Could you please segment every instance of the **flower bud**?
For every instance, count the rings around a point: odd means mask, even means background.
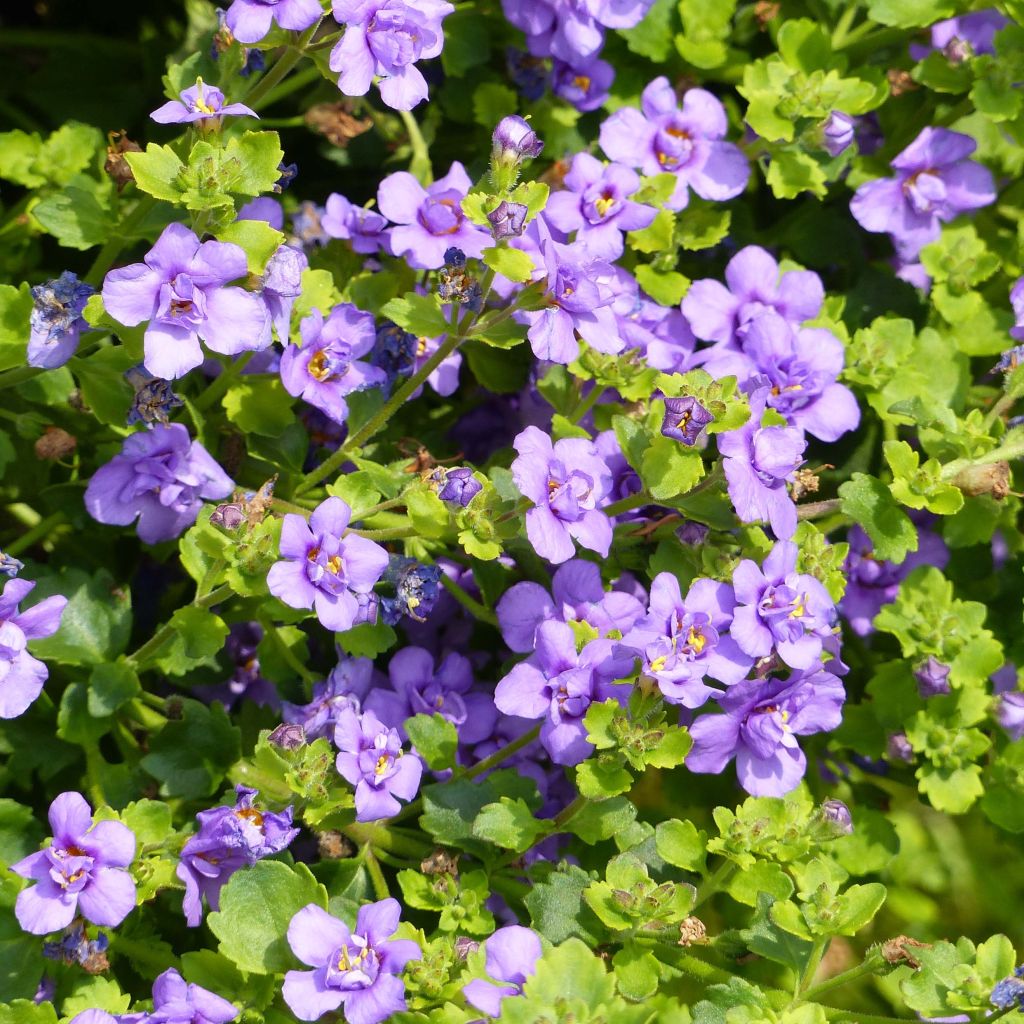
[[[713,415],[691,395],[678,398],[665,398],[665,417],[660,432],[665,436],[679,441],[688,446],[694,446],[704,427],[714,419]]]
[[[538,156],[543,148],[543,143],[525,120],[517,115],[509,115],[500,121],[492,136],[491,178],[498,193],[508,193],[515,184],[521,164],[526,160]]]
[[[525,222],[528,211],[526,205],[503,200],[497,207],[486,215],[491,226],[492,234],[495,240],[521,236],[524,230]]]
[[[833,110],[821,127],[822,136],[821,141],[824,148],[832,157],[836,157],[846,150],[854,140],[856,122],[854,118],[838,110]]]
[[[305,732],[300,724],[281,724],[269,734],[268,741],[284,750],[294,750],[304,745],[306,741]]]
[[[837,799],[827,799],[821,806],[821,814],[824,820],[829,823],[837,835],[849,835],[853,833],[854,827],[850,811],[845,803]]]
[[[951,688],[948,679],[951,667],[930,655],[927,660],[916,668],[914,672],[920,696],[926,698],[950,694]]]

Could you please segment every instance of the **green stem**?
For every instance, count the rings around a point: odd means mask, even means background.
[[[377,900],[387,899],[390,894],[383,872],[371,846],[367,844],[364,848],[364,860],[369,873]]]
[[[418,536],[418,531],[413,526],[373,530],[351,529],[346,532],[371,540],[378,541],[398,540]]]
[[[552,826],[549,835],[558,833],[564,830],[569,821],[578,814],[589,801],[589,799],[581,794],[578,794],[571,803],[564,808],[552,820]]]
[[[839,19],[832,33],[831,47],[834,51],[841,49],[850,37],[850,29],[859,9],[859,5],[851,2],[847,5]]]
[[[363,521],[379,513],[398,507],[406,507],[406,500],[404,496],[400,496],[389,500],[381,502],[363,511],[360,511],[358,515],[352,517],[359,521]]]
[[[726,860],[698,887],[693,907],[694,910],[714,895],[724,889],[728,881],[737,868],[735,862]]]
[[[14,556],[27,549],[46,536],[56,526],[64,522],[66,518],[63,512],[56,512],[44,518],[33,527],[10,543],[4,550],[8,554]]]
[[[476,600],[454,581],[443,573],[440,578],[443,586],[466,610],[478,620],[496,627],[498,626],[498,619],[494,612]]]
[[[98,287],[109,269],[111,268],[123,249],[134,240],[133,235],[135,230],[156,205],[157,200],[146,194],[139,198],[130,215],[116,226],[114,232],[98,253],[84,279],[85,283]]]
[[[810,987],[812,982],[830,942],[830,936],[815,939],[810,956],[798,984],[797,992],[798,996]]]
[[[598,385],[594,385],[588,395],[581,400],[569,418],[572,424],[577,424],[591,409],[598,401],[605,392],[606,388]]]
[[[161,626],[151,638],[126,659],[131,665],[137,669],[144,667],[145,663],[157,653],[171,638],[176,629],[168,622]],[[229,585],[224,585],[199,598],[195,599],[192,603],[192,607],[208,608],[219,603],[232,595],[233,591]]]
[[[946,464],[942,468],[940,478],[944,481],[950,481],[966,468],[973,465],[985,465],[1005,461],[1012,461],[1024,455],[1024,434],[1020,434],[1012,443],[1002,445],[987,453],[972,459],[958,459]]]
[[[305,49],[319,25],[319,21],[304,33],[295,45],[288,46],[262,78],[245,93],[241,100],[247,105],[254,108],[295,68],[305,55]]]
[[[833,498],[797,506],[797,516],[799,520],[805,520],[822,518],[832,514],[840,510],[841,502],[839,498]]]
[[[601,510],[607,517],[613,517],[654,502],[654,500],[645,489],[640,492],[621,499],[605,507]]]
[[[402,109],[399,113],[408,135],[412,152],[409,168],[410,172],[425,186],[432,184],[432,167],[427,145],[418,124],[412,114],[408,111]]]
[[[902,1018],[887,1016],[867,1014],[857,1011],[845,1010],[838,1008],[822,1006],[828,1019],[837,1022],[844,1022],[848,1021],[852,1024],[917,1024],[917,1018]],[[986,1024],[993,1019],[988,1017]]]
[[[879,949],[871,949],[862,964],[829,978],[819,984],[804,988],[800,995],[800,1001],[817,1001],[822,994],[869,974],[875,974],[885,967],[885,962]]]
[[[39,368],[28,366],[23,366],[0,374],[0,390],[16,386],[23,382],[31,379],[43,371]]]
[[[265,631],[277,648],[278,652],[287,665],[302,679],[307,682],[313,682],[318,676],[301,663],[282,637],[275,623],[268,618],[260,617],[260,621]]]
[[[1003,414],[1009,411],[1019,398],[1018,394],[1012,394],[1008,393],[1003,395],[993,406],[985,418],[983,424],[984,429],[988,431]]]
[[[227,366],[222,368],[221,372],[193,403],[196,409],[202,412],[208,409],[223,396],[249,363],[256,353],[250,351],[242,354],[236,358]]]

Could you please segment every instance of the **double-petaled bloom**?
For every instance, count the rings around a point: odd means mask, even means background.
[[[684,95],[681,108],[667,77],[661,76],[652,81],[643,91],[640,110],[624,106],[603,123],[600,133],[601,148],[613,160],[639,169],[646,175],[669,173],[676,175],[677,184],[666,205],[671,210],[681,210],[688,204],[690,188],[705,200],[724,201],[739,195],[746,186],[750,172],[747,158],[737,146],[724,140],[728,126],[725,109],[718,99],[703,89],[690,89]]]
[[[328,198],[325,205],[325,213],[321,219],[323,229],[329,237],[347,240],[354,252],[367,255],[372,255],[387,247],[389,233],[387,229],[388,223],[386,218],[376,211],[353,204],[345,197],[337,193],[332,193]]]
[[[280,374],[285,390],[319,409],[336,423],[343,424],[348,415],[347,394],[375,387],[383,387],[387,382],[386,372],[360,358],[368,355],[375,345],[376,333],[373,316],[346,302],[333,307],[326,321],[319,310],[315,310],[300,322],[301,344],[286,347],[281,360]]]
[[[11,579],[6,582],[0,595],[0,719],[11,719],[20,716],[38,697],[48,676],[47,666],[31,655],[26,647],[30,641],[50,636],[58,630],[67,601],[66,597],[55,595],[45,599],[29,609],[19,612],[18,606],[36,586],[35,582],[21,579]]]
[[[406,1008],[404,985],[399,976],[409,961],[419,959],[423,954],[415,941],[392,938],[398,927],[401,909],[397,901],[391,898],[359,908],[354,930],[313,903],[308,905],[292,917],[287,934],[289,945],[300,961],[314,970],[308,971],[291,970],[285,976],[283,995],[286,1004],[300,1021],[315,1021],[327,1013],[343,1009],[346,1024],[378,1024]]]
[[[141,1024],[227,1024],[239,1017],[239,1011],[232,1003],[199,985],[187,983],[176,969],[170,968],[157,977],[153,985],[153,1011],[142,1018]]]
[[[468,257],[479,258],[491,241],[490,235],[465,217],[461,205],[472,184],[462,164],[455,160],[448,173],[425,188],[408,172],[396,172],[384,178],[378,189],[378,208],[395,226],[390,229],[390,247],[394,255],[406,258],[410,266],[417,269],[438,269],[445,265],[445,253],[455,246]]]
[[[225,21],[232,34],[240,43],[254,43],[263,40],[275,22],[282,30],[303,31],[317,22],[323,13],[319,0],[235,0],[226,12]]]
[[[126,869],[134,860],[136,843],[134,833],[120,822],[108,820],[94,823],[91,808],[82,795],[75,792],[64,792],[50,804],[48,816],[53,833],[52,845],[13,864],[10,870],[36,883],[18,894],[14,911],[21,927],[32,934],[42,935],[66,928],[79,915],[96,925],[115,927],[135,908],[136,885]]]
[[[203,362],[200,338],[212,351],[227,355],[263,350],[271,343],[270,316],[266,304],[259,295],[228,283],[248,277],[245,250],[232,243],[213,241],[200,242],[196,235],[182,224],[169,224],[142,262],[108,272],[101,292],[106,312],[125,326],[136,326],[148,321],[144,336],[144,365],[154,376],[169,380],[180,377]]]
[[[730,687],[741,681],[753,665],[754,658],[743,652],[727,631],[732,623],[736,600],[730,585],[707,579],[696,579],[683,599],[677,578],[669,573],[659,573],[652,582],[648,614],[621,638],[622,647],[641,656],[641,674],[655,680],[666,701],[695,709],[722,691],[706,684],[705,677]]]
[[[189,927],[196,927],[201,923],[203,900],[214,911],[219,910],[219,892],[235,871],[286,848],[300,831],[292,826],[292,810],[290,806],[280,813],[274,813],[255,806],[256,790],[238,785],[235,806],[220,806],[197,813],[198,830],[184,845],[175,873],[185,886],[183,908]]]
[[[858,188],[851,202],[851,213],[866,231],[889,233],[902,260],[913,260],[924,245],[939,239],[942,225],[962,214],[991,204],[996,198],[994,179],[987,168],[969,158],[977,148],[976,140],[967,135],[942,128],[927,127],[914,141],[891,161],[895,177],[869,181]]]
[[[344,95],[361,96],[366,94],[375,76],[380,79],[379,88],[383,102],[394,109],[408,111],[428,97],[427,83],[415,62],[439,56],[444,42],[442,20],[454,11],[453,5],[443,0],[333,0],[333,13],[336,20],[346,26],[343,37],[332,49],[329,62],[330,70],[341,73],[337,84]]]
[[[323,501],[311,514],[308,523],[301,514],[284,515],[279,549],[283,559],[271,566],[268,576],[268,586],[272,594],[293,608],[314,609],[321,624],[334,631],[347,631],[356,622],[360,610],[357,596],[369,594],[388,566],[388,554],[383,548],[368,539],[346,532],[351,515],[351,508],[336,496]]]
[[[538,554],[554,563],[564,562],[575,554],[574,540],[606,557],[612,541],[612,523],[599,508],[610,488],[611,480],[608,468],[591,441],[580,438],[565,438],[553,444],[549,436],[536,427],[529,426],[515,438],[514,447],[518,454],[511,467],[516,487],[535,504],[526,514],[527,535]]]
[[[515,666],[497,685],[494,700],[499,710],[507,714],[530,719],[543,719],[540,735],[541,742],[556,764],[573,765],[585,760],[593,750],[583,720],[590,705],[612,699],[622,700],[628,695],[629,687],[615,682],[628,676],[632,670],[631,658],[615,654],[613,640],[594,639],[577,652],[574,632],[567,623],[546,620],[537,628],[534,654],[527,660]]]
[[[336,767],[340,775],[355,787],[356,821],[373,821],[394,816],[400,809],[399,799],[409,801],[415,797],[421,781],[423,766],[416,754],[404,752],[398,731],[383,724],[371,710],[360,714],[349,708],[338,714],[333,740],[340,751],[336,759]]]
[[[134,434],[125,439],[121,452],[94,474],[85,492],[85,506],[93,518],[108,525],[126,526],[138,519],[137,533],[142,541],[152,544],[178,537],[195,522],[204,500],[217,500],[227,497],[233,490],[233,483],[198,441],[192,441],[185,426],[175,423],[155,425],[152,429]]]

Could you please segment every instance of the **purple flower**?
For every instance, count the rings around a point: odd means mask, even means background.
[[[237,213],[236,220],[260,220],[267,223],[276,230],[283,231],[284,225],[284,214],[279,200],[270,196],[264,196],[253,199],[241,207]]]
[[[766,658],[774,649],[785,664],[797,669],[808,669],[822,657],[822,640],[832,637],[837,614],[832,599],[819,581],[812,576],[795,572],[798,548],[789,540],[779,540],[764,560],[763,571],[751,560],[742,560],[733,572],[733,582],[737,603],[730,633],[742,651],[754,658]]]
[[[318,21],[322,14],[320,0],[234,0],[226,13],[226,24],[236,39],[243,43],[254,43],[264,39],[274,23],[284,30],[303,31]]]
[[[29,641],[50,636],[56,632],[68,600],[60,595],[50,596],[26,611],[18,612],[18,606],[36,586],[36,582],[20,579],[10,579],[4,585],[0,598],[0,719],[11,719],[20,716],[38,697],[48,676],[48,668],[28,652],[27,645]]]
[[[535,973],[536,965],[542,954],[541,942],[537,934],[530,929],[517,925],[509,925],[495,931],[483,944],[486,958],[486,971],[489,977],[503,984],[495,986],[482,979],[475,979],[463,986],[462,992],[467,1002],[490,1017],[500,1017],[502,1000],[507,997],[520,995],[527,979]]]
[[[871,232],[889,232],[905,262],[916,255],[924,245],[940,238],[942,223],[951,221],[964,212],[986,206],[995,200],[995,186],[990,170],[968,158],[978,146],[969,135],[929,126],[905,149],[891,161],[896,177],[869,181],[858,188],[851,202],[851,213],[864,229]]]
[[[544,144],[525,119],[516,115],[508,115],[499,122],[492,134],[492,160],[495,165],[517,168],[525,160],[535,158],[542,152]]]
[[[856,119],[838,110],[832,110],[821,127],[822,136],[821,141],[823,146],[831,157],[836,157],[846,150],[855,139]]]
[[[665,436],[677,440],[688,446],[695,445],[704,427],[714,420],[714,416],[695,398],[690,395],[679,398],[664,398],[665,414],[660,432]]]
[[[189,927],[196,927],[201,923],[203,898],[213,911],[219,910],[219,892],[235,871],[281,851],[292,842],[299,830],[292,825],[292,807],[279,814],[257,808],[254,804],[257,790],[237,785],[235,806],[220,806],[197,813],[198,830],[184,845],[175,873],[185,886],[183,908]]]
[[[299,724],[303,727],[305,735],[310,742],[319,737],[333,737],[337,716],[345,707],[359,712],[362,701],[374,684],[376,672],[371,658],[344,658],[331,672],[326,681],[314,684],[312,702],[306,705],[283,704],[283,719],[285,723]]]
[[[231,1003],[212,992],[195,984],[187,984],[177,969],[171,968],[157,977],[153,985],[153,1012],[144,1017],[144,1024],[224,1024],[237,1018],[240,1011]]]
[[[182,376],[203,362],[200,339],[213,351],[226,355],[267,348],[271,340],[269,312],[258,295],[238,287],[225,287],[228,282],[248,276],[245,252],[237,244],[214,241],[200,243],[196,235],[183,225],[174,222],[165,229],[143,262],[108,272],[101,292],[106,311],[123,325],[135,326],[149,320],[144,337],[145,367],[154,376],[169,380]]]
[[[135,906],[136,887],[127,869],[135,857],[135,837],[127,827],[116,821],[93,822],[92,810],[82,795],[75,792],[65,792],[56,797],[49,807],[48,817],[54,836],[52,845],[10,866],[15,873],[36,883],[18,894],[14,912],[22,929],[33,934],[41,935],[64,929],[79,915],[94,924],[110,927],[120,924]]]
[[[640,169],[646,176],[668,172],[677,175],[677,186],[666,204],[669,209],[681,210],[688,204],[690,187],[703,199],[717,201],[729,200],[740,194],[746,186],[750,171],[747,158],[737,146],[724,141],[728,125],[725,109],[718,99],[703,89],[690,89],[684,94],[682,109],[667,78],[661,75],[644,88],[641,100],[642,111],[629,107],[620,109],[604,122],[600,131],[600,145],[611,159]]]
[[[315,309],[300,323],[301,344],[287,346],[281,360],[280,374],[285,389],[289,394],[299,396],[339,424],[347,420],[348,407],[345,397],[351,393],[385,385],[388,377],[384,371],[359,358],[370,353],[375,344],[376,332],[373,316],[346,302],[333,307],[326,322],[321,312]]]
[[[354,252],[370,255],[377,253],[382,247],[386,247],[388,236],[386,218],[375,211],[355,205],[339,193],[331,193],[326,202],[326,211],[321,221],[324,232],[331,237],[348,240]]]
[[[761,426],[767,389],[760,389],[750,397],[750,419],[743,427],[719,434],[717,444],[721,454],[730,498],[741,522],[768,521],[774,533],[780,540],[792,537],[797,525],[796,508],[786,486],[802,461],[806,443],[803,431],[796,427]]]
[[[820,812],[823,820],[829,823],[836,835],[852,835],[855,829],[849,807],[843,802],[837,799],[827,799],[821,804]]]
[[[393,1014],[406,1010],[404,986],[399,976],[407,963],[422,956],[419,946],[412,940],[389,940],[398,927],[401,909],[397,900],[391,898],[359,908],[354,930],[312,903],[294,914],[288,928],[288,942],[298,959],[314,971],[289,971],[285,976],[283,994],[285,1002],[298,1019],[310,1022],[342,1007],[347,1024],[380,1024]]]
[[[549,620],[563,622],[578,621],[587,622],[603,635],[613,630],[623,633],[629,630],[644,613],[643,606],[635,596],[618,590],[606,592],[603,586],[599,567],[591,562],[573,559],[561,565],[553,575],[551,593],[535,582],[525,581],[515,584],[504,593],[495,609],[504,640],[512,651],[528,654],[534,650],[536,631],[540,624]]]
[[[489,694],[471,692],[474,682],[471,664],[463,655],[451,652],[442,658],[436,668],[434,656],[421,647],[407,647],[393,655],[388,668],[391,690],[376,688],[367,697],[365,707],[388,726],[401,730],[406,719],[417,714],[431,715],[437,713],[457,727],[460,742],[472,744],[480,743],[490,737],[497,719],[497,713]]]
[[[451,469],[440,468],[434,472],[440,474],[436,487],[438,496],[441,500],[462,507],[467,507],[475,496],[482,491],[483,487],[475,477],[471,467],[458,467]]]
[[[388,553],[374,542],[354,534],[344,535],[351,516],[351,508],[338,497],[330,497],[320,504],[307,521],[299,514],[284,515],[279,550],[284,559],[271,566],[268,576],[268,585],[271,593],[292,608],[315,609],[317,617],[326,628],[339,632],[349,630],[356,621],[359,609],[356,595],[369,593],[381,577],[388,564]]]
[[[604,353],[619,353],[625,346],[612,305],[616,296],[607,282],[614,278],[614,269],[606,261],[598,260],[582,245],[567,246],[542,235],[541,251],[544,266],[536,272],[547,280],[546,306],[540,310],[518,311],[514,319],[529,325],[527,335],[536,358],[568,365],[580,354],[577,333],[595,349]]]
[[[263,638],[263,628],[256,622],[238,622],[231,626],[225,645],[225,652],[236,667],[229,681],[215,685],[194,687],[193,693],[206,702],[219,701],[230,711],[241,699],[249,700],[256,704],[276,708],[281,704],[275,685],[261,675],[258,647]]]
[[[486,215],[491,227],[494,240],[521,236],[524,230],[528,209],[525,205],[502,200],[497,207]]]
[[[30,316],[30,334],[27,352],[28,366],[51,369],[64,365],[74,354],[78,347],[81,331],[90,329],[82,315],[86,303],[95,290],[90,285],[80,282],[75,274],[65,270],[58,278],[31,288],[33,306]]]
[[[331,240],[323,227],[322,219],[326,212],[324,208],[311,201],[306,200],[301,203],[298,210],[292,215],[292,222],[293,244],[297,243],[302,246],[324,246]]]
[[[178,537],[195,522],[204,499],[220,500],[232,492],[234,484],[198,441],[192,441],[185,426],[174,422],[126,437],[121,452],[94,474],[85,492],[85,506],[94,519],[108,525],[128,526],[138,517],[137,535],[146,543],[153,544]]]
[[[301,275],[308,267],[308,260],[303,250],[283,244],[277,249],[268,262],[263,273],[261,293],[281,343],[287,346],[290,336],[291,314],[295,299],[301,294]]]
[[[613,641],[602,639],[593,640],[577,653],[574,633],[570,626],[562,622],[546,621],[537,627],[534,654],[527,660],[515,666],[496,686],[494,701],[498,709],[507,714],[529,719],[544,719],[540,735],[541,742],[556,764],[571,765],[580,763],[593,751],[583,719],[591,703],[624,698],[630,687],[613,682],[628,676],[632,668],[631,659],[613,656]]]
[[[439,56],[443,46],[442,20],[454,10],[453,5],[442,0],[333,0],[333,13],[336,20],[346,26],[344,37],[332,48],[329,64],[331,71],[340,72],[338,86],[344,95],[361,96],[366,94],[374,77],[380,77],[379,90],[384,103],[396,110],[410,110],[428,96],[427,83],[414,62]]]
[[[1016,324],[1009,331],[1010,335],[1019,341],[1024,341],[1024,277],[1020,277],[1013,285],[1010,292],[1010,300]]]
[[[913,59],[919,61],[924,59],[934,50],[940,51],[953,63],[959,63],[973,55],[995,54],[994,35],[1011,23],[996,9],[984,9],[937,22],[930,27],[930,45],[911,44],[910,53]]]
[[[399,799],[407,801],[414,799],[419,787],[423,769],[422,761],[414,754],[402,751],[402,741],[396,729],[385,726],[371,710],[358,715],[351,707],[339,711],[333,739],[340,752],[335,762],[339,774],[355,787],[356,821],[374,821],[394,816],[400,809]]]
[[[684,600],[681,596],[679,581],[671,574],[663,571],[652,581],[649,612],[622,638],[622,647],[638,653],[642,660],[642,674],[654,679],[668,702],[695,708],[721,693],[704,682],[706,676],[727,686],[735,685],[746,676],[753,664],[753,657],[744,653],[727,632],[733,620],[735,601],[731,586],[708,579],[699,579],[692,584]]]
[[[10,555],[0,551],[0,575],[4,575],[11,579],[17,576],[24,567],[24,563]]]
[[[950,672],[950,666],[929,655],[925,661],[915,669],[914,674],[920,696],[924,698],[951,694],[951,686],[948,679]]]
[[[696,336],[707,341],[733,343],[743,339],[751,322],[767,311],[772,311],[795,326],[819,315],[824,299],[824,290],[819,276],[811,271],[787,271],[780,274],[778,262],[760,246],[746,246],[731,258],[725,269],[726,286],[710,278],[694,281],[682,302],[682,311]]]
[[[552,193],[543,215],[552,226],[567,234],[577,231],[576,240],[584,244],[596,258],[614,260],[623,254],[623,233],[646,227],[654,220],[657,212],[654,208],[628,199],[640,188],[640,178],[630,167],[616,163],[606,165],[586,152],[574,156],[569,172],[564,177],[565,190]]]
[[[610,472],[591,441],[580,438],[564,438],[553,445],[549,436],[535,426],[529,426],[515,438],[514,446],[519,455],[510,466],[516,486],[535,505],[526,512],[527,535],[536,552],[553,563],[562,563],[575,555],[574,540],[606,557],[612,541],[612,527],[608,517],[598,509],[610,486]]]
[[[553,62],[552,79],[552,90],[556,95],[570,103],[579,111],[586,112],[598,109],[606,102],[610,94],[610,87],[614,78],[614,68],[606,61],[595,57],[583,60],[579,60],[571,64],[557,59]]]
[[[695,773],[720,774],[734,756],[739,783],[753,796],[783,796],[798,785],[806,770],[806,758],[798,744],[797,736],[833,730],[840,724],[845,692],[840,679],[813,663],[806,672],[795,673],[788,679],[753,680],[737,684],[720,697],[719,702],[724,715],[704,714],[689,729],[694,744],[686,760],[686,766]]]
[[[394,587],[394,595],[380,597],[380,610],[383,621],[389,625],[396,625],[403,617],[424,623],[429,617],[440,594],[442,570],[438,564],[423,564],[412,558],[391,554],[388,567],[381,581]]]
[[[457,161],[452,164],[448,173],[425,189],[409,172],[397,172],[385,177],[378,189],[378,206],[382,214],[395,224],[390,233],[391,250],[397,257],[405,256],[409,265],[416,269],[438,269],[445,264],[444,254],[451,247],[458,247],[469,257],[479,258],[492,239],[487,233],[465,218],[460,204],[470,189],[471,182],[462,164]]]
[[[180,92],[180,99],[169,101],[150,114],[151,118],[159,124],[186,123],[198,123],[201,129],[219,126],[221,119],[224,115],[259,117],[254,111],[241,103],[224,104],[225,96],[217,87],[206,85],[201,78],[196,78],[196,84]]]
[[[873,632],[873,620],[883,606],[895,600],[902,580],[918,565],[933,565],[941,570],[949,560],[949,552],[943,540],[934,532],[919,524],[918,535],[918,550],[909,554],[900,565],[876,557],[870,539],[861,527],[852,525],[847,535],[850,551],[842,568],[848,585],[838,608],[858,636],[867,636]]]

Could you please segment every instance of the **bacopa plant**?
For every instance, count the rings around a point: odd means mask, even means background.
[[[471,1024],[874,1024],[936,1020],[980,1024],[1024,1010],[1024,675],[1024,542],[1019,528],[1024,447],[1024,3],[982,8],[965,0],[501,0],[240,0],[120,5],[112,34],[71,32],[42,5],[0,36],[7,74],[0,95],[0,241],[0,1024]]]

